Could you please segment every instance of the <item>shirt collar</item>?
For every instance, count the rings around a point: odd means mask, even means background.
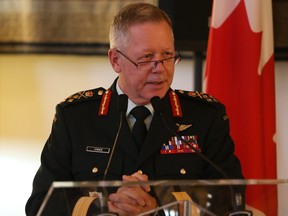
[[[128,104],[126,114],[127,117],[129,115],[131,110],[135,107],[139,105],[136,104],[128,98]],[[151,103],[147,104],[145,106],[148,110],[149,108],[150,113],[153,115],[154,115],[154,111],[153,107]],[[124,94],[119,85],[118,81],[117,80],[116,88],[118,95],[123,94]]]

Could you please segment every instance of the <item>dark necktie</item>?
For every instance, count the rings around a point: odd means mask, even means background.
[[[144,106],[137,106],[131,110],[131,114],[135,117],[136,120],[133,126],[132,130],[132,134],[137,144],[139,150],[140,150],[144,141],[145,137],[147,133],[146,124],[145,126],[144,120],[151,114],[149,110]]]

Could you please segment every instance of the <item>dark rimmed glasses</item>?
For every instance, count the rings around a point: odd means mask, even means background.
[[[181,58],[181,55],[179,51],[177,51],[177,53],[175,56],[159,60],[151,61],[145,61],[136,63],[133,61],[123,53],[119,50],[116,49],[116,51],[126,58],[128,60],[139,70],[147,71],[150,70],[155,69],[159,63],[162,63],[163,67],[164,65],[164,61],[166,66],[170,66],[175,65],[180,62]]]

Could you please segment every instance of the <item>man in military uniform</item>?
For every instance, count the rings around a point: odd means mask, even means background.
[[[129,5],[121,10],[115,17],[110,29],[110,49],[108,54],[113,69],[119,75],[109,89],[98,88],[77,93],[71,96],[57,106],[51,133],[44,147],[41,157],[41,165],[34,179],[32,194],[26,205],[26,215],[35,215],[39,208],[50,186],[53,181],[87,181],[108,180],[141,181],[168,179],[221,179],[225,178],[238,179],[243,178],[239,161],[234,154],[234,144],[229,133],[229,123],[224,106],[211,96],[200,92],[193,92],[171,89],[175,65],[180,61],[180,54],[175,51],[172,25],[167,15],[155,6],[143,3]],[[135,215],[156,208],[157,204],[156,199],[149,193],[150,187],[135,187],[120,187],[117,192],[110,195],[109,210],[120,215]],[[147,132],[142,141],[138,141],[132,134],[134,124],[137,120],[132,111],[134,107],[144,107],[147,116],[144,121]],[[205,157],[222,170],[218,170],[206,161]],[[156,103],[151,104],[151,98],[155,98]]]

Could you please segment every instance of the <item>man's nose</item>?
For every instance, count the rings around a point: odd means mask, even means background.
[[[162,63],[162,66],[164,66],[164,60],[157,60],[159,61],[155,61],[154,64],[153,68],[155,69],[159,63]]]

